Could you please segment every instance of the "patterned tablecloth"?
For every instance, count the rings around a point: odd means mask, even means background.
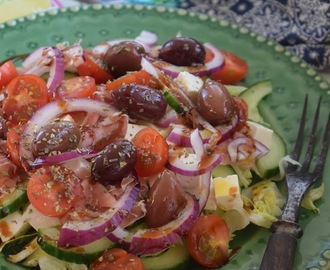
[[[0,22],[3,21],[47,8],[59,8],[82,3],[132,3],[160,5],[182,8],[192,11],[213,15],[231,22],[246,26],[256,32],[276,41],[285,46],[294,53],[298,55],[316,69],[320,71],[330,80],[330,0],[82,0],[78,1],[72,0],[0,0]]]

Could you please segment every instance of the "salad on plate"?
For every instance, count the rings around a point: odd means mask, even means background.
[[[1,144],[0,223],[1,252],[7,261],[29,267],[37,267],[41,269],[183,269],[192,262],[207,268],[221,268],[241,249],[231,245],[237,231],[249,230],[249,226],[269,227],[280,216],[285,199],[276,182],[281,178],[281,165],[286,155],[286,147],[282,139],[263,118],[258,111],[258,103],[273,91],[270,79],[246,87],[237,85],[248,72],[248,64],[241,58],[210,43],[179,35],[162,44],[157,44],[157,34],[143,30],[137,38],[106,41],[91,48],[83,48],[79,42],[75,44],[60,43],[53,46],[43,46],[27,55],[16,57],[0,65],[1,108],[0,125]],[[322,190],[318,190],[302,204],[315,211],[313,201],[322,195]]]

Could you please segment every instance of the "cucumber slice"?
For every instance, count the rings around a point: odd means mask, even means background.
[[[219,165],[212,170],[212,175],[214,178],[219,177],[225,177],[229,175],[236,174],[235,170],[230,166],[228,165]]]
[[[59,237],[60,232],[57,227],[48,227],[50,228],[38,229],[38,243],[42,250],[50,255],[55,257],[61,260],[78,264],[90,264],[93,262],[107,249],[115,246],[115,244],[111,241],[108,238],[104,237],[89,244],[77,247],[68,248],[58,247],[56,242]]]
[[[284,141],[280,135],[274,131],[272,137],[271,144],[269,148],[270,151],[265,155],[258,159],[256,163],[257,170],[257,174],[263,179],[267,179],[279,173],[279,163],[280,161],[287,153],[286,145]]]
[[[244,86],[234,85],[225,85],[225,86],[230,94],[234,96],[238,96],[244,91],[248,88]]]
[[[248,118],[254,122],[265,123],[264,119],[263,118],[260,114],[258,109],[258,105],[261,100],[272,92],[272,81],[270,80],[266,80],[257,83],[249,87],[239,95],[247,103],[248,107]]]
[[[146,270],[180,270],[187,269],[187,264],[189,263],[190,257],[190,256],[184,244],[179,243],[172,246],[166,251],[156,256],[153,256],[141,257],[141,259],[143,263]]]
[[[18,210],[24,206],[28,201],[28,200],[25,189],[17,188],[9,194],[7,194],[3,195],[0,199],[0,218],[3,218],[12,213]]]
[[[15,254],[8,256],[7,260],[13,263],[18,263],[24,260],[36,251],[39,247],[37,243],[37,238],[35,235],[35,238],[29,243],[19,252],[16,254]]]
[[[6,242],[3,246],[1,250],[1,252],[5,257],[6,258],[9,256],[17,254],[23,250],[26,246],[27,245],[37,237],[37,234],[35,233],[31,233],[33,234],[29,234],[21,236]]]

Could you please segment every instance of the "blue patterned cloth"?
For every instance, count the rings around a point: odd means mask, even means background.
[[[313,67],[319,70],[330,70],[330,0],[125,0],[121,1],[103,0],[94,0],[90,1],[86,0],[80,2],[101,2],[105,3],[118,2],[124,2],[146,4],[152,4],[183,8],[191,11],[208,14],[247,27],[256,32],[276,41],[285,46],[295,54],[298,55]]]

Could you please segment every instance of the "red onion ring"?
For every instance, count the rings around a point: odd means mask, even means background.
[[[60,164],[65,162],[68,161],[82,157],[87,159],[95,157],[98,153],[95,151],[91,149],[77,149],[70,151],[61,153],[56,155],[49,156],[45,156],[36,158],[31,166],[35,168],[45,165],[51,165]]]
[[[47,83],[48,88],[51,92],[55,91],[58,85],[60,84],[64,77],[64,60],[62,52],[58,49],[56,48],[52,48],[53,61],[50,67],[49,76]]]
[[[176,173],[181,174],[187,176],[194,176],[201,175],[205,173],[209,172],[219,164],[220,164],[222,160],[222,156],[219,154],[210,154],[206,153],[202,139],[197,128],[190,135],[190,143],[192,147],[195,152],[190,154],[182,149],[175,148],[169,151],[169,155],[167,167],[169,169]]]
[[[107,235],[117,227],[118,227],[123,220],[125,212],[129,211],[138,197],[139,193],[139,186],[136,181],[132,181],[126,188],[123,194],[119,199],[114,207],[110,208],[95,219],[88,221],[68,221],[62,226],[57,244],[61,247],[78,246],[84,245],[90,243],[99,239]]]
[[[63,114],[75,111],[84,111],[92,113],[96,113],[104,117],[105,117],[117,114],[122,114],[117,109],[108,104],[101,101],[94,100],[85,98],[79,99],[70,99],[63,101],[54,101],[47,104],[36,111],[32,117],[27,123],[21,137],[19,152],[21,157],[22,163],[26,170],[29,171],[34,161],[33,154],[31,150],[34,137],[40,129],[45,125],[52,119],[58,117]]]
[[[132,236],[131,241],[129,248],[129,251],[137,255],[152,255],[157,254],[165,250],[170,246],[180,241],[183,235],[184,236],[195,222],[199,215],[199,206],[197,201],[191,195],[187,194],[186,196],[187,200],[187,204],[185,208],[181,213],[178,218],[170,222],[163,226],[156,228],[147,229],[143,229],[138,231]]]

